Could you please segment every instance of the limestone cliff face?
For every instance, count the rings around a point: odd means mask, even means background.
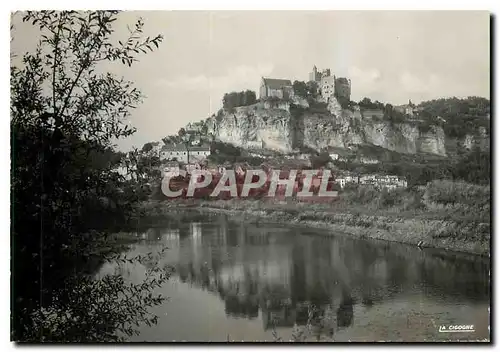
[[[477,133],[472,134],[467,134],[464,139],[459,142],[463,147],[467,149],[471,149],[474,147],[478,147],[484,150],[490,148],[490,139],[484,127],[480,127],[477,132]]]
[[[373,120],[358,111],[342,110],[335,100],[328,104],[327,111],[323,113],[314,113],[309,110],[301,110],[300,115],[293,111],[289,104],[277,103],[260,103],[250,106],[237,108],[231,112],[225,112],[208,120],[209,132],[213,133],[216,138],[222,141],[244,147],[268,148],[284,152],[289,152],[301,146],[307,146],[317,149],[328,147],[337,147],[346,148],[352,145],[367,143],[382,147],[394,151],[411,154],[422,152],[445,156],[447,155],[445,135],[441,127],[433,126],[427,131],[420,131],[415,123],[392,123],[387,121]],[[467,145],[475,141],[466,140]]]
[[[208,124],[209,132],[212,132],[216,138],[224,142],[245,147],[267,148],[286,152],[292,149],[292,135],[290,127],[290,116],[288,104],[275,106],[268,104],[257,104],[250,106],[237,108],[232,112],[226,112],[218,117],[213,117],[209,119]]]
[[[420,131],[417,126],[409,124],[391,124],[388,122],[375,122],[356,119],[347,120],[343,118],[330,121],[319,120],[313,117],[305,120],[304,139],[304,144],[314,147],[318,149],[330,146],[346,148],[352,144],[358,144],[367,143],[371,144],[402,153],[414,154],[418,152],[429,153],[446,156],[444,130],[439,127],[434,127],[428,132],[424,133]]]

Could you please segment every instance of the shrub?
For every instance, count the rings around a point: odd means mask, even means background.
[[[223,107],[228,110],[233,112],[235,107],[252,105],[257,102],[256,95],[255,91],[246,90],[246,91],[226,93],[223,98]]]
[[[489,206],[491,196],[490,187],[471,184],[460,181],[436,180],[427,184],[424,196],[424,201],[445,205],[457,203],[478,206]]]

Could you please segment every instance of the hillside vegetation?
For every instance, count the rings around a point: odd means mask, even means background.
[[[469,134],[480,127],[484,128],[487,135],[490,133],[490,120],[491,106],[489,100],[481,97],[476,97],[472,96],[465,99],[460,99],[455,97],[451,98],[445,98],[422,102],[419,106],[422,110],[419,114],[420,118],[429,123],[437,124],[442,126],[446,135],[453,138],[462,138]],[[437,119],[438,116],[445,120]]]

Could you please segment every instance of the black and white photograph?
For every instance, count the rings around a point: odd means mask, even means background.
[[[10,215],[10,275],[10,341],[17,343],[357,343],[492,343],[492,117],[494,15],[491,11],[337,10],[25,10],[10,10],[10,69],[10,167]]]

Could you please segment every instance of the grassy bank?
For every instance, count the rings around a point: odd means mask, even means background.
[[[156,218],[177,213],[182,216],[189,209],[195,209],[204,212],[213,212],[224,213],[242,221],[265,221],[328,229],[361,238],[370,238],[416,245],[423,240],[424,247],[437,248],[466,253],[482,255],[489,255],[491,232],[489,202],[489,187],[478,186],[448,181],[435,181],[427,185],[425,189],[389,193],[359,189],[347,191],[335,202],[319,204],[303,203],[293,199],[278,202],[271,199],[252,200],[248,199],[214,200],[177,200],[148,203],[145,207],[146,212]]]

